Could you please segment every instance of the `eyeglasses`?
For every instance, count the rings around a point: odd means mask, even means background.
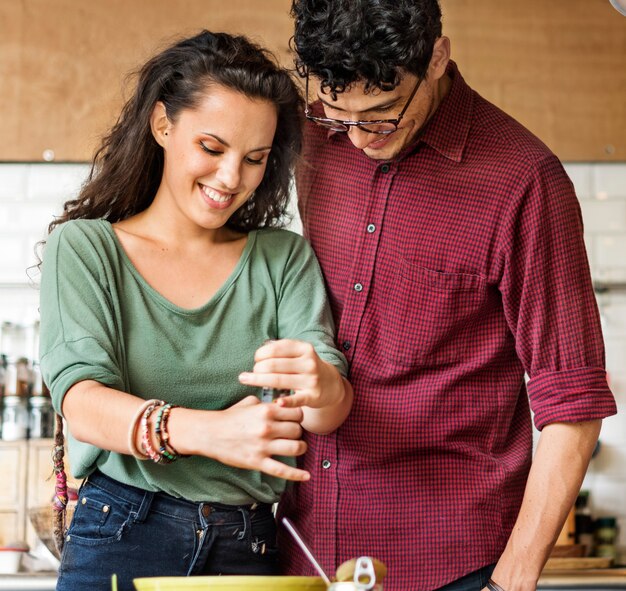
[[[400,114],[394,119],[370,120],[362,121],[340,120],[331,118],[319,117],[312,115],[310,111],[308,102],[309,76],[307,71],[305,88],[306,96],[305,117],[309,120],[321,126],[337,132],[348,132],[350,127],[355,127],[361,129],[366,132],[384,135],[390,134],[396,131],[419,87],[423,79],[419,78]]]

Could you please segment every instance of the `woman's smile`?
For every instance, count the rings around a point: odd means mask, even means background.
[[[224,209],[230,206],[236,194],[223,192],[202,184],[198,183],[204,197],[204,201],[211,207],[219,209]]]

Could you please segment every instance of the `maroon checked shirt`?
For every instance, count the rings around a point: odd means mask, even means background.
[[[370,160],[343,135],[308,123],[304,161],[296,178],[304,231],[320,260],[336,322],[338,345],[348,358],[355,399],[350,417],[335,433],[325,436],[306,435],[310,450],[299,463],[313,474],[309,482],[290,487],[280,504],[279,514],[290,516],[327,572],[332,574],[341,562],[363,555],[374,556],[388,565],[385,591],[429,591],[499,559],[516,518],[532,458],[531,409],[538,429],[552,422],[576,422],[607,417],[617,410],[606,380],[603,343],[583,240],[581,215],[573,187],[557,158],[534,136],[467,86],[454,64],[449,65],[453,85],[417,142],[390,162]],[[284,570],[291,574],[316,574],[303,554],[283,528],[278,529]]]

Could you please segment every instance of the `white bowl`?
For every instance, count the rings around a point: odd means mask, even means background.
[[[0,574],[13,574],[19,571],[23,555],[28,551],[25,549],[8,548],[2,547],[0,550]]]

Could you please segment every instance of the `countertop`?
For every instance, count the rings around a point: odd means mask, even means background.
[[[5,591],[54,591],[56,586],[57,576],[55,572],[44,572],[40,573],[27,573],[5,574],[0,574],[0,590]]]
[[[544,571],[538,582],[538,589],[622,589],[626,589],[626,568],[622,567],[617,568],[597,569],[580,569],[556,570]]]
[[[626,567],[605,569],[555,570],[543,573],[538,582],[538,590],[544,590],[560,589],[558,591],[577,590],[605,590],[626,589]],[[56,586],[56,572],[44,572],[42,573],[22,573],[7,575],[0,575],[0,591],[54,591]]]

